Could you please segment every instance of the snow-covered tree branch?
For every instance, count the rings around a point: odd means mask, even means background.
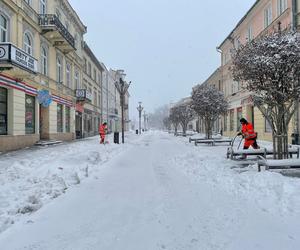
[[[192,102],[191,106],[198,115],[204,120],[206,133],[206,138],[211,138],[212,134],[212,128],[214,123],[219,117],[227,112],[228,104],[224,97],[224,94],[213,87],[209,85],[201,85],[193,89],[192,96]]]

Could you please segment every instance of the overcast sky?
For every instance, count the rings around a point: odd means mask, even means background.
[[[130,118],[137,116],[136,105],[141,100],[146,111],[150,112],[160,106],[190,95],[192,87],[208,78],[215,69],[220,66],[220,56],[215,48],[221,43],[253,4],[255,0],[166,0],[69,0],[88,29],[85,39],[100,61],[104,62],[106,66],[115,69],[124,69],[127,74],[127,80],[133,81],[130,90],[131,97],[130,104]]]

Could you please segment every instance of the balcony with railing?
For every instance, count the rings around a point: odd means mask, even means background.
[[[76,50],[75,45],[75,40],[74,38],[67,29],[61,22],[58,17],[54,14],[45,14],[43,15],[39,15],[39,25],[41,26],[43,35],[50,41],[54,44],[53,45],[61,50],[65,53],[71,52]]]

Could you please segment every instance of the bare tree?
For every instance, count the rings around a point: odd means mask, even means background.
[[[165,117],[163,120],[163,122],[165,129],[170,130],[171,128],[171,122],[169,117]]]
[[[167,117],[169,117],[169,105],[165,105],[156,109],[153,113],[149,114],[149,125],[151,128],[162,129],[165,127],[164,123],[164,119]]]
[[[180,104],[176,107],[178,114],[180,122],[180,124],[182,128],[183,132],[183,136],[186,136],[186,133],[188,125],[189,122],[192,121],[195,116],[195,112],[194,111],[191,107],[191,101],[190,101]]]
[[[176,136],[178,128],[178,127],[180,123],[180,118],[178,108],[175,106],[170,109],[170,114],[169,119],[170,121],[173,125],[175,131],[174,133]]]
[[[299,76],[300,78],[300,38],[299,33],[289,32],[281,33],[281,32],[269,34],[254,40],[240,47],[233,55],[233,65],[232,70],[233,76],[236,81],[241,81],[245,83],[245,88],[253,93],[254,103],[262,113],[272,128],[274,152],[274,158],[288,158],[288,126],[297,107],[300,93]]]
[[[209,85],[200,85],[193,89],[192,96],[192,102],[191,106],[194,111],[204,120],[206,135],[207,138],[211,138],[212,134],[212,128],[214,123],[219,117],[227,112],[228,104],[224,97],[224,94],[213,87]]]

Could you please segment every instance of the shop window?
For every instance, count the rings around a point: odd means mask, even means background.
[[[65,110],[65,115],[66,123],[65,121],[66,132],[69,133],[70,133],[70,107],[66,107]]]
[[[8,22],[7,18],[4,18],[6,17],[0,14],[0,42],[7,42],[8,40]]]
[[[57,104],[57,132],[59,133],[63,132],[63,106],[61,104]]]
[[[6,135],[7,133],[7,114],[7,89],[3,88],[0,88],[0,135]]]
[[[35,97],[28,95],[26,95],[25,98],[25,130],[26,134],[34,134],[35,132]]]

